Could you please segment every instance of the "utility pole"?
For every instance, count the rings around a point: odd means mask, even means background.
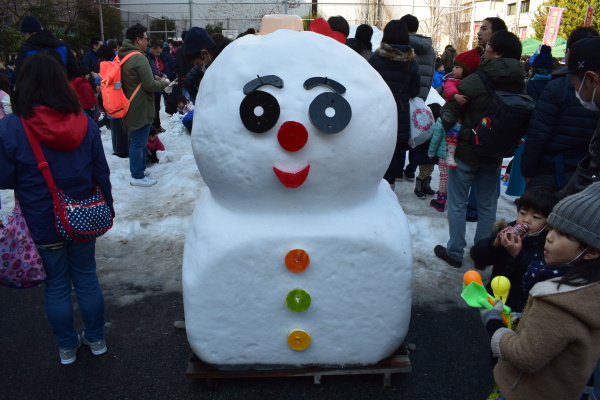
[[[193,0],[189,0],[189,4],[190,22],[190,29],[194,26],[193,9]]]
[[[103,17],[101,0],[98,0],[99,14],[100,32],[100,37],[102,41],[103,42],[104,42],[104,38],[103,21]]]
[[[311,14],[314,16],[318,15],[317,14],[317,10],[318,0],[312,0],[311,10]]]

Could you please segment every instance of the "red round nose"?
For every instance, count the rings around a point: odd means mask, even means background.
[[[283,123],[278,132],[278,140],[282,148],[288,151],[293,152],[297,151],[303,148],[307,142],[308,138],[308,133],[306,129],[303,124],[296,122],[292,121],[288,121]]]

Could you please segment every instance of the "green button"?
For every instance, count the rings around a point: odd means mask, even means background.
[[[311,297],[306,291],[302,289],[296,288],[289,292],[286,298],[286,304],[289,309],[295,312],[303,312],[307,310],[310,306],[311,302]]]

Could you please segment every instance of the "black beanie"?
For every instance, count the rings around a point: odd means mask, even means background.
[[[42,31],[42,27],[39,21],[39,20],[32,16],[27,16],[25,17],[24,17],[21,23],[21,32],[24,33],[34,33]]]

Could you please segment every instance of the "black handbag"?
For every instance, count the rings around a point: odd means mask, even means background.
[[[560,200],[568,196],[579,192],[583,190],[593,183],[600,182],[600,163],[590,155],[589,155],[579,162],[579,163],[574,174],[567,184],[559,191],[558,196],[559,200]]]

